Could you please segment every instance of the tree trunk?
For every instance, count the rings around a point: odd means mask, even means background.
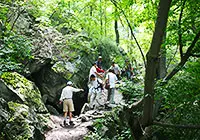
[[[90,6],[90,14],[91,18],[93,14],[93,8],[94,7]]]
[[[118,23],[117,19],[115,17],[114,25],[116,38],[116,44],[119,45],[119,39],[120,35],[119,37]]]
[[[102,0],[100,0],[100,34],[103,35],[103,25],[102,12]]]
[[[163,38],[163,44],[162,42],[163,45],[161,46],[160,55],[157,68],[156,73],[156,75],[157,79],[163,79],[166,75],[167,70],[166,69],[166,46],[165,48],[164,44],[166,36],[166,31]]]
[[[159,54],[163,38],[167,23],[169,9],[170,9],[171,0],[160,0],[158,11],[157,19],[151,45],[149,50],[147,54],[147,65],[145,75],[145,80],[144,95],[144,99],[143,118],[143,126],[147,126],[151,125],[153,121],[152,117],[153,111],[154,92],[154,87],[156,68],[156,64],[158,61]]]
[[[106,13],[107,9],[107,4],[105,0],[104,5],[104,35],[107,36],[107,26],[106,28],[107,24],[107,17]]]

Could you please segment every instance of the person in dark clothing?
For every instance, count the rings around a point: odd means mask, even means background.
[[[127,78],[127,79],[131,79],[132,71],[132,67],[128,59],[127,61],[126,59],[125,64],[125,71]]]
[[[98,68],[102,69],[102,56],[99,56],[97,61],[96,62]]]

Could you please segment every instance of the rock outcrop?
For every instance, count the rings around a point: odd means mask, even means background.
[[[0,137],[3,139],[14,140],[43,139],[44,133],[46,130],[51,128],[50,124],[52,124],[49,118],[49,114],[47,109],[42,101],[41,95],[39,90],[35,85],[34,83],[28,80],[23,76],[15,72],[6,72],[1,75],[0,84],[0,90],[1,88],[0,95],[0,113],[1,111],[0,120],[0,131],[2,132]]]

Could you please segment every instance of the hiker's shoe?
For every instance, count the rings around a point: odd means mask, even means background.
[[[65,119],[63,123],[65,127],[67,124]]]
[[[71,122],[70,120],[69,124],[71,125],[75,125],[72,120]]]
[[[109,101],[105,101],[107,102],[104,104],[108,105],[109,103]]]

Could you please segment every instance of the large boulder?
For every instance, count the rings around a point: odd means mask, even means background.
[[[34,83],[28,80],[23,76],[15,72],[6,72],[1,75],[0,84],[0,88],[2,89],[0,93],[0,125],[0,131],[2,132],[0,138],[2,138],[10,140],[21,140],[28,139],[26,140],[33,139],[43,139],[44,131],[51,127],[49,124],[51,124],[49,117],[49,114],[42,100],[39,89],[36,87]]]

